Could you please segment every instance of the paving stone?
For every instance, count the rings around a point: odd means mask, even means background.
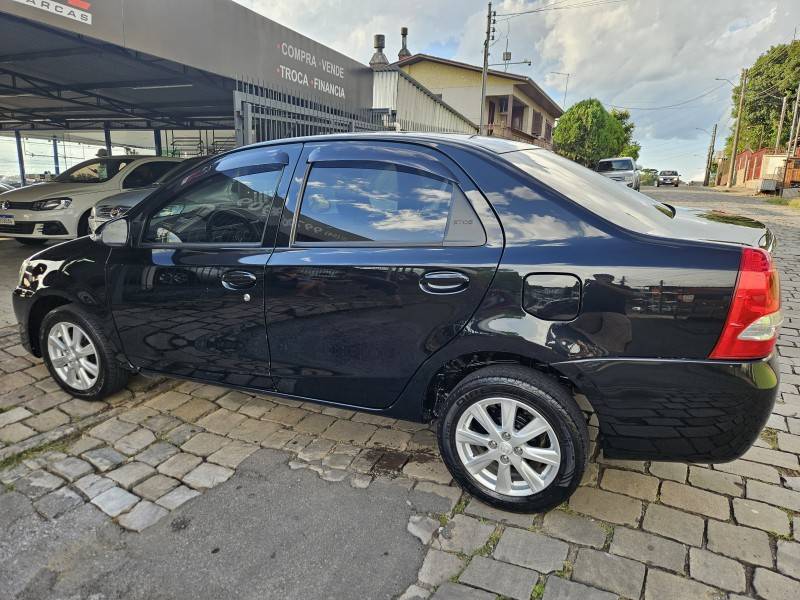
[[[518,526],[526,529],[531,527],[533,523],[533,516],[529,514],[525,514],[513,513],[492,507],[473,498],[471,499],[464,512],[467,514],[480,518]]]
[[[280,449],[284,448],[287,444],[291,442],[297,434],[291,430],[279,428],[267,435],[264,439],[260,441],[260,445],[265,448]]]
[[[426,480],[445,485],[449,483],[452,479],[451,475],[441,460],[434,457],[422,457],[418,456],[407,463],[403,468],[403,473],[408,476],[417,479]]]
[[[226,435],[241,423],[247,419],[246,416],[229,410],[224,408],[221,408],[216,411],[200,419],[197,424],[209,431],[223,435]]]
[[[459,574],[464,567],[465,561],[454,554],[450,554],[433,548],[430,548],[427,553],[419,572],[418,578],[421,583],[431,586],[439,586],[453,577]]]
[[[181,446],[182,451],[190,452],[199,456],[205,457],[209,456],[232,441],[217,434],[209,433],[199,433]]]
[[[246,419],[229,432],[228,437],[248,442],[256,443],[260,444],[272,434],[282,428],[279,424],[268,421],[262,421],[255,419]]]
[[[16,407],[4,412],[0,413],[0,429],[6,426],[23,420],[33,416],[33,412],[21,407]]]
[[[149,407],[161,411],[173,411],[181,406],[191,400],[191,396],[174,390],[170,390],[155,397],[145,403]]]
[[[796,579],[800,579],[800,544],[785,540],[777,540],[777,567],[779,571],[787,575]]]
[[[183,482],[191,487],[199,490],[210,489],[226,481],[233,475],[234,471],[226,467],[207,463],[202,463],[182,478]]]
[[[84,453],[82,457],[94,466],[99,472],[104,472],[114,468],[126,460],[125,456],[119,452],[109,447],[101,447]]]
[[[680,483],[685,483],[687,476],[687,465],[682,463],[668,462],[651,462],[649,468],[649,472],[659,478],[670,480]]]
[[[722,494],[738,497],[743,496],[744,492],[744,485],[740,476],[713,470],[692,466],[689,471],[689,481],[693,486],[708,490]]]
[[[321,413],[327,415],[335,417],[338,419],[349,419],[357,413],[355,411],[333,407],[323,406],[321,409]]]
[[[638,500],[625,496],[595,488],[579,487],[569,500],[569,506],[572,510],[595,517],[602,520],[625,525],[637,526],[640,519],[643,504]]]
[[[173,478],[160,474],[156,474],[135,486],[132,491],[146,500],[155,501],[179,485],[179,481]]]
[[[730,516],[730,510],[727,498],[717,494],[682,484],[670,481],[666,481],[662,483],[660,498],[662,503],[692,512],[723,520],[727,520]]]
[[[432,593],[428,590],[423,588],[415,584],[412,584],[396,600],[427,600]]]
[[[552,510],[545,515],[543,526],[545,532],[566,541],[596,548],[602,548],[605,544],[607,532],[600,524],[591,519],[559,510]]]
[[[364,444],[370,439],[377,429],[374,425],[352,422],[353,421],[338,420],[329,427],[322,435],[326,438],[341,442]]]
[[[419,481],[409,493],[408,499],[414,509],[420,512],[441,514],[451,512],[458,502],[463,491],[457,487],[446,486],[426,481]]]
[[[575,582],[566,580],[553,575],[548,577],[543,595],[542,600],[617,600],[617,596],[613,594]]]
[[[797,470],[800,466],[797,455],[767,448],[760,448],[753,445],[742,457],[743,459],[761,463],[768,465],[787,468]]]
[[[718,591],[704,584],[651,568],[648,573],[645,591],[645,600],[663,600],[667,598],[674,598],[682,600],[719,600],[725,596]]]
[[[800,435],[793,435],[788,433],[778,432],[777,438],[778,448],[783,451],[796,454],[800,454]]]
[[[189,500],[200,495],[201,493],[186,486],[180,485],[160,498],[156,503],[169,510],[174,510]]]
[[[373,471],[377,473],[383,473],[395,477],[400,470],[404,467],[409,460],[410,456],[408,454],[397,451],[385,449],[381,451],[382,453],[380,458],[374,466]],[[438,467],[432,464],[433,474],[425,478],[432,481],[436,480],[443,481],[439,477]],[[410,481],[414,482],[410,477],[406,477]]]
[[[597,550],[583,548],[578,551],[577,559],[573,569],[573,579],[579,582],[613,592],[627,598],[639,598],[645,575],[645,566],[641,563],[629,559],[611,555]],[[661,599],[674,597],[668,594]]]
[[[108,404],[104,402],[88,401],[77,399],[73,399],[59,405],[59,409],[74,419],[78,420],[92,416],[101,412],[107,408]]]
[[[601,464],[616,467],[627,470],[638,471],[636,472],[644,473],[645,469],[645,461],[613,459],[607,458],[601,453],[598,457],[597,462]]]
[[[793,519],[793,524],[794,538],[796,541],[800,541],[800,516],[794,516]]]
[[[95,474],[89,474],[76,481],[72,484],[74,488],[84,496],[89,501],[101,493],[115,486],[115,482],[105,477]]]
[[[131,511],[121,516],[118,520],[119,525],[126,529],[136,532],[140,532],[146,528],[155,524],[169,513],[167,509],[146,500],[142,500]]]
[[[431,541],[434,534],[440,527],[439,521],[423,515],[411,515],[407,527],[407,531],[420,540],[423,545],[428,545]]]
[[[796,600],[800,589],[800,582],[769,570],[761,568],[757,568],[754,573],[753,586],[758,595],[766,600]]]
[[[135,456],[135,460],[148,464],[154,468],[170,457],[178,453],[180,451],[175,446],[167,442],[157,442]]]
[[[508,527],[503,533],[493,553],[494,558],[545,573],[562,569],[570,546],[562,541],[551,538],[542,534]]]
[[[296,425],[294,427],[295,430],[302,433],[315,434],[320,434],[327,429],[330,425],[336,421],[335,417],[316,413],[311,413]]]
[[[73,455],[78,456],[88,451],[104,445],[102,441],[96,439],[89,436],[82,436],[82,437],[70,445],[67,450],[67,453]]]
[[[716,464],[712,466],[717,470],[734,474],[750,479],[756,479],[770,483],[780,484],[780,474],[777,469],[771,466],[739,459],[728,463]]]
[[[744,566],[737,561],[697,548],[690,548],[690,576],[695,579],[719,588],[735,592],[746,592],[746,579]]]
[[[438,441],[435,433],[428,430],[421,430],[413,433],[408,443],[407,449],[412,450],[419,450],[433,452],[438,452]]]
[[[14,444],[25,440],[35,435],[37,431],[21,423],[13,423],[0,429],[0,442],[7,444]]]
[[[93,498],[91,502],[112,518],[134,507],[140,500],[138,497],[123,489],[118,487],[113,487]]]
[[[157,469],[159,473],[175,478],[180,479],[184,477],[189,472],[199,465],[203,460],[195,455],[187,453],[180,453],[171,457],[159,465]]]
[[[737,498],[733,500],[733,508],[736,521],[741,525],[752,527],[780,535],[789,535],[790,531],[790,524],[788,515],[782,510],[767,504],[751,500]]]
[[[443,550],[471,554],[483,546],[496,527],[492,525],[484,524],[477,520],[462,514],[459,514],[449,521],[443,529],[435,543],[436,547]]]
[[[144,406],[137,406],[119,415],[118,418],[123,421],[135,424],[140,424],[150,418],[159,414],[157,410]]]
[[[320,438],[312,441],[298,452],[298,459],[310,462],[315,461],[319,461],[331,451],[334,445],[334,442]]]
[[[43,413],[67,401],[70,397],[65,394],[56,392],[54,393],[42,393],[31,399],[25,403],[24,407],[36,413]]]
[[[649,564],[662,567],[680,573],[684,573],[687,551],[686,546],[670,540],[637,530],[633,530],[622,527],[617,527],[614,532],[613,538],[610,548],[611,553],[623,556]]]
[[[132,432],[138,428],[136,424],[128,423],[115,418],[112,418],[96,426],[89,432],[91,436],[108,443],[112,444],[124,436]]]
[[[305,447],[317,439],[317,437],[306,434],[295,434],[291,441],[285,444],[284,449],[294,453],[298,453]]]
[[[457,584],[446,582],[438,588],[430,600],[495,600],[495,595],[488,592]]]
[[[169,414],[159,414],[145,420],[142,424],[153,432],[158,436],[161,436],[182,424],[181,420]]]
[[[658,497],[659,480],[654,477],[634,472],[614,469],[606,469],[603,474],[601,485],[602,488],[613,492],[618,492],[629,496],[633,496],[645,500],[653,501]]]
[[[475,555],[459,578],[459,582],[475,587],[484,589],[507,598],[518,600],[530,600],[531,593],[538,580],[539,575],[536,571]]]
[[[369,473],[381,457],[383,453],[379,450],[371,449],[366,449],[359,453],[358,457],[355,457],[350,467],[353,471],[360,473]]]
[[[295,426],[310,414],[313,414],[308,411],[295,407],[279,404],[263,415],[263,418],[280,423],[285,426]]]
[[[216,402],[219,406],[236,411],[253,399],[253,396],[237,390],[229,391],[221,397],[216,400]]]
[[[84,504],[84,500],[76,493],[69,488],[63,487],[44,496],[35,502],[34,506],[39,513],[46,518],[51,519],[55,519],[81,505]]]
[[[170,412],[173,416],[187,422],[194,422],[206,415],[218,409],[217,405],[207,400],[199,398],[192,398]]]
[[[132,488],[145,479],[155,473],[155,469],[144,463],[136,462],[132,462],[123,465],[107,473],[107,477],[117,482],[122,487],[128,489]]]
[[[761,501],[798,512],[800,512],[800,492],[790,490],[777,486],[768,484],[758,481],[748,481],[746,493],[747,498]]]
[[[411,438],[409,433],[393,429],[385,428],[381,428],[376,431],[367,443],[367,447],[383,447],[401,451],[406,449]]]
[[[50,471],[66,480],[70,482],[74,481],[93,471],[92,465],[78,458],[69,456],[65,458],[51,463],[48,467]]]
[[[17,479],[13,483],[15,490],[32,499],[40,497],[59,488],[64,484],[64,480],[50,473],[41,469],[31,471],[27,474]]]
[[[327,468],[336,469],[347,469],[353,461],[354,456],[347,454],[332,453],[325,456],[322,460],[322,465]]]
[[[26,420],[24,424],[39,432],[46,432],[57,428],[70,422],[70,419],[67,415],[55,408],[37,415]]]
[[[769,539],[766,532],[711,520],[708,523],[708,549],[716,553],[757,565],[772,567],[772,552],[770,548]]]
[[[231,468],[235,468],[243,461],[257,450],[259,449],[259,446],[239,441],[233,441],[208,457],[208,461],[219,465]]]
[[[177,428],[171,430],[162,438],[176,446],[181,446],[195,435],[198,433],[202,432],[202,429],[195,425],[185,423],[176,427]]]
[[[140,452],[145,448],[156,441],[155,435],[148,429],[141,428],[121,438],[114,444],[114,448],[124,454],[131,456]]]

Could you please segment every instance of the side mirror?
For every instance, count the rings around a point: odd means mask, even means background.
[[[129,222],[124,218],[114,219],[102,224],[92,235],[92,239],[101,243],[109,247],[123,247],[127,245],[129,236]]]

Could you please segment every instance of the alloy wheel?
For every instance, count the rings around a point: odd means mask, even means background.
[[[48,335],[47,342],[50,361],[59,378],[70,387],[82,391],[88,390],[96,384],[100,372],[99,357],[94,344],[84,330],[74,323],[63,321],[53,325]]]
[[[469,406],[461,415],[456,426],[455,438],[458,455],[466,471],[482,486],[496,493],[511,496],[529,496],[540,492],[550,485],[558,473],[561,462],[561,452],[554,429],[542,415],[528,405],[512,398],[502,397],[492,397],[480,400]]]

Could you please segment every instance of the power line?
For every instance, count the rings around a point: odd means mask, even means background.
[[[609,103],[604,103],[613,108],[624,110],[642,110],[646,111],[653,110],[662,110],[676,108],[680,107],[703,98],[722,88],[725,84],[723,83],[696,96],[683,101],[668,105],[652,107],[636,107],[622,106]]]
[[[626,2],[628,0],[586,0],[576,4],[561,6],[556,6],[562,2],[555,2],[549,5],[530,10],[511,13],[498,14],[497,17],[508,19],[525,15],[551,11],[564,10],[597,6]]]

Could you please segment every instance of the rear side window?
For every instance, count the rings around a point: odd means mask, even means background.
[[[126,176],[123,186],[125,188],[135,188],[149,186],[153,184],[166,173],[173,170],[181,164],[175,161],[151,161],[134,167],[134,170]]]
[[[422,245],[441,245],[448,241],[458,245],[480,245],[485,243],[485,233],[470,205],[457,185],[434,175],[403,166],[380,163],[368,166],[332,162],[314,165],[308,175],[295,234],[295,243]]]

